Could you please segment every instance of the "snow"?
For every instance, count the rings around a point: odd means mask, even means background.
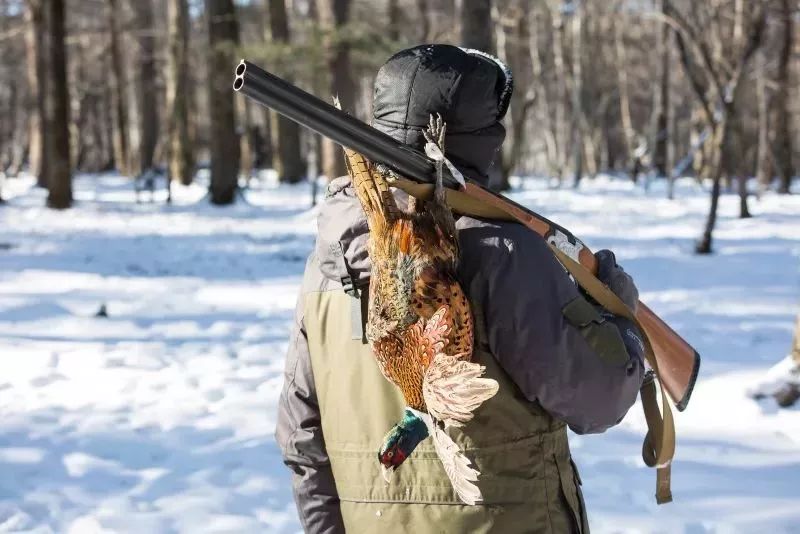
[[[0,213],[0,531],[88,533],[117,532],[299,532],[288,476],[272,436],[289,326],[305,257],[313,246],[315,223],[308,185],[284,187],[265,179],[245,193],[246,201],[224,209],[207,205],[202,187],[177,188],[175,204],[136,203],[132,185],[125,177],[86,175],[76,180],[76,207],[64,212],[49,211],[30,177],[8,181],[3,195],[11,199]],[[585,180],[580,190],[548,189],[543,181],[526,181],[513,197],[572,230],[594,249],[611,248],[640,285],[642,298],[704,355],[700,381],[687,411],[676,415],[679,442],[673,469],[674,504],[656,506],[654,473],[641,462],[640,448],[645,426],[640,407],[634,407],[621,425],[601,436],[570,436],[594,532],[735,533],[800,531],[800,408],[778,409],[771,400],[753,401],[749,394],[789,350],[794,317],[800,306],[800,197],[768,194],[751,202],[752,220],[738,220],[738,198],[728,193],[722,200],[713,256],[693,256],[692,245],[702,226],[708,203],[707,193],[689,179],[679,182],[676,201],[666,200],[658,183],[647,193],[620,179]],[[109,317],[95,317],[104,304]]]

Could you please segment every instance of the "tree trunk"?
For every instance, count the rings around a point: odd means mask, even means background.
[[[24,83],[19,79],[15,79],[11,84],[8,104],[9,110],[6,117],[9,126],[7,136],[7,161],[6,176],[17,176],[23,166],[29,142],[29,134],[28,121],[25,115],[24,94]]]
[[[528,4],[523,2],[519,9],[513,12],[513,18],[507,22],[513,22],[513,33],[508,39],[502,21],[495,25],[498,34],[497,45],[499,57],[508,64],[514,74],[516,89],[512,95],[511,105],[505,119],[507,130],[510,134],[500,152],[502,157],[500,179],[494,188],[499,191],[506,191],[511,189],[509,181],[511,174],[520,164],[527,141],[527,127],[528,117],[535,101],[535,90],[531,83],[530,74],[533,70],[531,53],[529,49],[530,44],[529,25],[531,21]]]
[[[394,43],[398,43],[400,39],[400,31],[402,13],[399,4],[399,0],[388,0],[387,12],[389,39]]]
[[[115,136],[113,102],[113,92],[109,78],[112,76],[106,76],[102,88],[102,102],[100,109],[102,116],[102,136],[104,140],[104,145],[107,158],[105,165],[105,170],[112,170],[115,166],[115,161],[114,146]],[[102,63],[105,72],[111,72],[110,61],[107,53],[104,57],[99,59]]]
[[[50,168],[48,182],[48,192],[47,205],[52,208],[61,209],[70,207],[72,202],[72,187],[69,126],[70,118],[66,57],[64,0],[49,0],[48,5],[49,42],[48,49],[48,83],[46,124],[51,134],[48,157]]]
[[[275,136],[277,152],[273,160],[273,164],[281,182],[296,183],[302,180],[305,174],[305,166],[301,153],[300,130],[299,125],[293,121],[281,115],[276,115],[275,120]],[[276,43],[287,44],[291,41],[285,0],[269,0],[269,16],[272,41]],[[284,77],[289,83],[293,81],[289,73],[284,73]]]
[[[573,39],[572,44],[572,79],[573,83],[572,92],[573,115],[572,122],[572,142],[574,166],[574,187],[577,188],[583,175],[584,138],[585,134],[583,126],[584,121],[583,100],[582,94],[583,90],[582,58],[583,52],[583,4],[579,2],[573,15],[572,26]]]
[[[462,46],[479,50],[489,53],[494,53],[495,48],[494,41],[492,18],[492,0],[470,0],[461,2],[461,42]]]
[[[158,142],[159,129],[157,79],[155,60],[155,30],[153,8],[153,0],[137,0],[131,4],[135,7],[138,30],[138,82],[139,126],[140,134],[136,173],[140,174],[153,167],[155,150]]]
[[[773,177],[773,172],[770,151],[769,126],[769,100],[766,87],[766,79],[767,73],[766,69],[767,59],[762,51],[759,57],[759,67],[756,82],[758,121],[758,140],[756,162],[756,177],[758,184],[759,193],[766,191],[771,185]]]
[[[749,170],[744,170],[739,160],[734,165],[734,157],[731,151],[731,146],[727,143],[723,153],[725,172],[730,181],[736,174],[738,180],[738,191],[740,203],[740,218],[747,218],[751,217],[748,206],[747,175]],[[750,36],[745,33],[745,0],[735,0],[734,43],[743,49],[747,48],[744,40]],[[739,91],[740,79],[734,79],[731,102],[728,106],[729,116],[729,123],[735,123],[741,141],[743,128],[741,123],[742,119],[738,114],[733,114],[739,107],[734,107],[737,103],[734,99]],[[746,65],[748,59],[744,59],[742,66]]]
[[[426,43],[430,41],[430,36],[431,32],[430,25],[430,20],[428,10],[428,0],[417,0],[418,17],[420,30],[420,37],[419,42]]]
[[[539,130],[544,139],[546,165],[548,174],[557,170],[558,157],[556,143],[556,133],[553,123],[551,110],[555,105],[555,100],[550,89],[550,85],[544,75],[545,71],[542,56],[542,48],[539,43],[540,35],[540,26],[539,21],[541,14],[539,6],[533,6],[530,11],[528,35],[529,33],[529,51],[531,59],[532,75],[532,86],[534,90],[534,94],[538,101],[537,111],[539,112],[536,119],[541,121]]]
[[[671,78],[670,65],[670,43],[671,30],[667,22],[661,22],[659,45],[660,66],[659,79],[652,139],[653,155],[653,166],[659,175],[667,177],[671,176],[671,166],[669,150],[669,141],[671,133],[669,127],[670,95],[670,82]],[[669,9],[669,0],[661,0],[661,13],[666,16]]]
[[[553,59],[555,75],[558,89],[554,103],[555,110],[554,115],[555,143],[557,158],[557,169],[559,186],[563,180],[567,164],[567,119],[566,106],[569,99],[569,85],[568,74],[565,61],[565,49],[566,33],[564,21],[561,12],[561,0],[550,1],[549,10],[552,18],[553,34]]]
[[[253,124],[251,108],[249,99],[235,98],[234,102],[236,110],[238,124],[240,125],[238,129],[241,133],[240,140],[240,173],[245,179],[246,187],[249,187],[255,168],[255,155],[252,131]]]
[[[325,45],[330,74],[330,86],[331,96],[337,96],[344,111],[352,112],[354,108],[355,96],[355,84],[352,73],[350,57],[350,45],[347,41],[333,39],[334,33],[339,34],[349,20],[351,0],[325,0],[321,6],[320,15],[321,23],[327,34]],[[343,154],[340,147],[326,138],[323,142],[323,172],[330,180],[346,173]]]
[[[209,30],[208,81],[209,85],[211,176],[210,187],[211,203],[221,205],[234,203],[237,189],[240,161],[240,142],[236,127],[236,110],[234,102],[234,93],[231,89],[231,69],[235,64],[236,57],[235,53],[239,38],[239,30],[233,0],[206,0],[206,8]]]
[[[312,206],[316,205],[317,191],[320,176],[324,173],[324,163],[323,136],[314,133],[306,136],[307,158],[308,168],[307,173],[312,183],[310,190]],[[311,30],[317,34],[321,34],[324,26],[322,19],[323,17],[319,4],[319,0],[309,0],[309,15],[311,23]],[[327,72],[323,69],[314,69],[309,80],[315,94],[322,95],[326,93],[326,76]],[[322,55],[317,57],[317,61],[324,57],[325,50]]]
[[[261,155],[260,164],[260,168],[273,168],[275,155],[273,142],[272,141],[274,122],[271,111],[265,108],[262,115],[263,125],[263,131],[259,131],[258,135],[258,142],[256,145],[256,153]]]
[[[168,118],[167,163],[170,180],[179,180],[184,186],[192,183],[195,165],[190,123],[190,114],[193,90],[188,78],[189,58],[189,17],[187,0],[168,0],[167,13],[168,48],[169,48],[166,79],[166,106]]]
[[[701,254],[710,254],[712,250],[713,231],[716,223],[718,204],[721,191],[721,186],[723,171],[722,157],[728,142],[728,138],[730,134],[730,122],[727,111],[722,111],[723,115],[715,128],[713,148],[714,160],[711,166],[713,170],[711,198],[710,206],[704,231],[701,239],[697,244],[696,249],[696,253]]]
[[[108,23],[110,38],[110,49],[111,69],[109,73],[109,81],[111,86],[112,104],[114,115],[114,154],[117,170],[124,175],[130,175],[130,159],[129,126],[126,91],[127,93],[127,83],[120,41],[118,14],[118,0],[108,0]]]
[[[47,48],[44,0],[28,0],[26,11],[26,40],[27,78],[29,90],[30,102],[28,108],[29,118],[29,167],[31,174],[37,176],[37,184],[41,187],[47,187],[49,166],[46,155],[48,151],[49,132],[44,123],[46,112],[45,106],[47,89],[46,62],[46,52]]]
[[[779,182],[779,192],[785,194],[790,192],[791,182],[795,171],[792,161],[794,151],[791,127],[791,105],[789,95],[790,79],[790,63],[794,39],[792,7],[792,0],[781,0],[781,16],[784,28],[784,33],[779,58],[777,81],[777,90],[774,98],[775,156]]]
[[[91,113],[90,108],[91,92],[78,87],[76,90],[72,91],[71,96],[74,100],[71,109],[76,110],[71,116],[73,123],[71,130],[78,133],[76,141],[73,145],[73,159],[76,172],[84,171],[90,166],[91,154],[97,142],[91,138]],[[80,80],[88,79],[86,55],[87,39],[81,36],[72,48],[71,62],[75,66],[75,79]]]
[[[748,204],[748,200],[747,177],[745,173],[738,173],[738,190],[740,201],[740,218],[749,218],[752,216],[749,210]]]
[[[620,113],[626,152],[627,168],[633,169],[632,176],[634,183],[637,181],[638,167],[638,161],[634,163],[636,134],[633,125],[628,84],[628,72],[629,64],[624,39],[624,35],[622,26],[623,20],[615,20],[613,23],[615,42],[615,54],[617,62],[617,82],[619,89],[619,97]]]
[[[682,172],[678,170],[679,165],[678,154],[680,153],[679,144],[681,138],[678,126],[679,120],[678,113],[673,110],[670,114],[670,135],[668,141],[668,152],[670,164],[669,169],[667,189],[667,196],[669,200],[674,200],[675,184],[676,180]]]

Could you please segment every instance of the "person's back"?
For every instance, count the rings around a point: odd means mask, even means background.
[[[366,245],[368,233],[363,213],[346,177],[332,182],[320,211],[317,245],[306,267],[281,401],[277,437],[287,463],[294,472],[295,495],[301,520],[307,532],[440,532],[584,532],[588,530],[576,471],[569,455],[566,424],[578,432],[600,432],[618,422],[634,401],[643,375],[642,355],[636,345],[626,347],[617,327],[583,296],[541,238],[520,225],[462,217],[457,222],[461,252],[458,276],[469,297],[475,321],[475,360],[486,366],[486,375],[500,382],[499,393],[478,409],[471,423],[448,432],[480,471],[481,505],[469,506],[460,503],[431,446],[425,440],[404,463],[388,485],[382,477],[376,453],[383,436],[406,406],[399,391],[383,377],[363,336],[369,263]],[[383,67],[376,80],[375,127],[411,145],[418,145],[429,113],[440,113],[448,123],[447,155],[470,179],[483,180],[505,133],[500,123],[512,90],[507,75],[489,58],[448,46],[430,45],[399,53]],[[632,306],[636,301],[636,289],[608,252],[599,256],[609,284]]]

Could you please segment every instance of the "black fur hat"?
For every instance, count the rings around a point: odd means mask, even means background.
[[[513,88],[513,81],[510,70],[499,60],[482,52],[448,45],[434,44],[414,47],[395,54],[381,68],[376,76],[373,110],[373,126],[398,140],[421,149],[426,142],[421,132],[427,127],[430,114],[440,114],[447,125],[445,144],[446,156],[467,176],[486,185],[489,168],[505,137],[505,129],[500,122],[506,114]]]

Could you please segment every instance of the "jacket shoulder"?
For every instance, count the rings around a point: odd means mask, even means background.
[[[541,265],[559,266],[563,270],[546,243],[541,237],[519,223],[463,217],[457,223],[462,264],[476,263],[484,265],[490,264],[497,267],[510,266],[521,268],[526,271],[533,265]]]

